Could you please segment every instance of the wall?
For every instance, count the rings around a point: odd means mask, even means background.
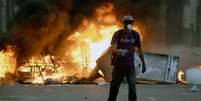
[[[15,4],[15,0],[0,0],[0,32],[7,32],[8,30],[9,25],[11,22],[14,16],[14,13],[16,8]]]

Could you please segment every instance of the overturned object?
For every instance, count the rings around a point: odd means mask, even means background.
[[[135,61],[136,75],[137,79],[140,79],[161,82],[172,83],[176,83],[177,77],[177,72],[179,65],[179,58],[174,56],[158,54],[149,53],[145,53],[145,59],[147,67],[147,70],[145,74],[143,74],[140,72],[141,67],[140,63],[141,64],[139,57],[136,54],[135,57]],[[90,80],[95,80],[98,75],[102,75],[99,72],[101,71],[106,81],[106,82],[110,82],[112,78],[111,73],[112,75],[113,66],[111,66],[111,57],[112,53],[110,51],[107,51],[97,60],[97,64],[95,68],[91,73],[88,78]]]
[[[139,79],[143,79],[148,80],[161,82],[166,83],[176,83],[177,78],[177,74],[179,66],[179,57],[168,55],[163,54],[149,53],[145,53],[145,59],[147,66],[147,70],[145,74],[142,74],[140,71],[142,70],[138,70],[140,66],[137,66],[141,63],[137,62],[141,60],[139,58],[136,54],[136,61],[134,61],[139,63],[135,63],[136,65],[136,77]]]

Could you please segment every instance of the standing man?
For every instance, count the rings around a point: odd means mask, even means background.
[[[145,73],[146,69],[146,65],[145,64],[143,51],[141,47],[141,44],[140,37],[139,33],[133,30],[132,28],[134,21],[133,17],[129,15],[125,16],[124,16],[122,21],[123,21],[124,28],[119,30],[114,34],[111,43],[111,47],[112,45],[111,51],[113,52],[112,59],[112,65],[114,65],[114,68],[112,74],[112,79],[111,83],[109,96],[108,101],[116,101],[120,85],[124,77],[126,77],[128,83],[129,89],[129,101],[137,101],[136,88],[136,77],[135,73],[134,56],[134,52],[136,51],[136,47],[139,53],[140,58],[142,62],[142,73]]]

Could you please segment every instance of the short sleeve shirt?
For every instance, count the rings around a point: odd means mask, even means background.
[[[117,30],[119,31],[115,32],[112,38],[111,44],[117,44],[117,49],[125,49],[129,51],[127,55],[124,57],[121,58],[125,61],[122,61],[126,63],[130,64],[128,63],[133,63],[134,57],[134,48],[137,47],[141,47],[141,44],[140,37],[139,33],[133,30],[129,32],[127,32],[122,29],[123,30]]]

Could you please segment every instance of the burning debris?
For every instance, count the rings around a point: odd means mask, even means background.
[[[180,70],[179,72],[178,70],[178,79],[177,83],[182,84],[187,84],[186,80],[185,79],[185,71],[184,70]]]
[[[148,5],[154,0],[149,0],[147,4],[140,0],[132,1],[134,0],[127,0],[124,5],[121,0],[86,0],[88,1],[80,0],[18,0],[19,9],[16,15],[15,21],[11,28],[9,33],[6,38],[0,40],[1,49],[0,54],[0,78],[5,78],[11,74],[15,75],[19,79],[13,80],[22,83],[44,84],[49,83],[73,83],[88,82],[94,79],[93,73],[99,72],[95,68],[102,67],[102,72],[106,71],[102,66],[100,58],[105,56],[109,47],[112,34],[121,27],[119,19],[122,15],[130,13],[135,16],[138,20],[134,29],[140,31],[143,38],[147,36],[143,33],[145,29],[142,24],[143,23],[142,19],[147,19],[150,17],[154,19],[155,11],[154,9],[150,9],[154,5]],[[109,82],[111,78],[109,76],[112,69],[110,67],[110,71],[104,74],[106,81]],[[134,6],[129,4],[141,3],[141,6]],[[104,77],[100,72],[96,77]],[[140,18],[146,14],[146,18]],[[145,6],[150,6],[147,10]],[[160,3],[158,0],[156,4]]]
[[[7,72],[7,71],[11,73],[14,73],[15,71],[16,62],[15,59],[15,52],[14,54],[13,50],[11,46],[10,47],[8,46],[6,50],[4,50],[0,51],[0,58],[1,56],[0,61],[0,66],[1,70],[0,71],[0,77],[5,77]]]
[[[74,21],[67,12],[68,9],[62,8],[61,3],[53,0],[46,0],[42,1],[38,0],[25,0],[20,6],[19,10],[16,16],[16,22],[13,27],[10,33],[10,38],[8,38],[11,43],[6,42],[2,43],[6,46],[12,45],[16,48],[11,52],[16,55],[13,57],[13,61],[16,60],[12,67],[6,65],[11,63],[6,63],[12,57],[7,55],[10,51],[6,50],[2,50],[1,57],[7,60],[2,60],[2,64],[6,64],[2,68],[0,73],[3,78],[7,72],[12,73],[18,77],[18,82],[23,83],[46,84],[44,83],[55,81],[60,83],[64,83],[82,81],[87,81],[81,78],[86,78],[89,74],[89,73],[96,64],[96,59],[109,47],[109,43],[113,33],[118,29],[120,25],[114,14],[112,4],[105,4],[99,7],[97,7],[93,4],[95,8],[98,8],[94,11],[94,18],[89,18],[86,16],[82,18],[80,23],[74,27],[73,26]],[[76,13],[76,9],[72,6],[71,11]],[[9,68],[13,68],[14,72],[10,72]],[[76,1],[72,3],[76,6]]]

